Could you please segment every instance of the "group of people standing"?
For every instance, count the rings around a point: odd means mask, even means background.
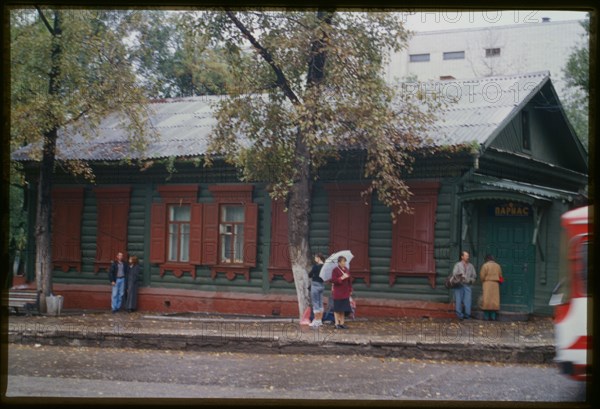
[[[480,279],[482,283],[482,303],[481,308],[484,312],[484,320],[497,320],[497,313],[500,308],[500,285],[503,280],[502,270],[500,265],[495,261],[493,256],[489,254],[485,256],[485,261],[480,270]],[[477,278],[474,266],[469,262],[470,256],[467,251],[462,251],[460,257],[460,261],[455,264],[452,274],[452,279],[461,284],[453,289],[455,300],[455,310],[457,317],[461,320],[471,318],[472,291],[471,287]]]
[[[347,329],[345,322],[345,316],[352,312],[350,300],[352,293],[352,286],[350,272],[347,266],[347,260],[344,256],[340,256],[337,261],[337,266],[333,269],[331,278],[334,319],[336,329]],[[320,276],[321,269],[325,261],[325,257],[321,253],[317,253],[314,257],[315,263],[309,273],[309,277],[311,280],[311,288],[310,292],[314,318],[309,326],[313,328],[321,327],[324,310],[323,305],[323,297],[325,286],[324,280]]]
[[[137,295],[139,283],[141,276],[141,269],[137,256],[129,256],[128,263],[124,261],[124,254],[119,252],[109,268],[109,277],[112,287],[111,305],[112,313],[118,312],[122,306],[129,312],[135,311],[137,307]]]

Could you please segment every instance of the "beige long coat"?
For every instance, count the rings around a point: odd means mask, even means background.
[[[488,261],[483,264],[480,271],[480,277],[482,284],[482,288],[483,289],[481,310],[498,311],[500,308],[500,290],[499,279],[502,275],[502,270],[499,264],[494,261]]]

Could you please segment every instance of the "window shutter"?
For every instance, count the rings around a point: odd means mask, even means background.
[[[52,198],[53,208],[51,238],[52,257],[54,266],[61,269],[66,272],[72,267],[81,272],[81,223],[83,208],[83,197],[84,193],[83,188],[55,188],[52,192]]]
[[[162,203],[153,203],[151,209],[151,231],[150,262],[160,264],[165,262],[166,244],[166,205]]]
[[[269,267],[274,268],[289,269],[291,272],[291,267],[289,251],[289,241],[288,234],[289,230],[288,223],[288,213],[283,211],[285,204],[281,201],[272,201],[271,222],[271,241],[270,260]]]
[[[393,247],[392,264],[393,270],[397,271],[421,273],[430,273],[434,272],[434,259],[433,255],[435,218],[435,211],[431,202],[425,202],[412,201],[408,204],[413,208],[413,214],[400,214],[394,230],[393,239]]]
[[[94,189],[96,197],[97,213],[96,257],[94,264],[94,271],[98,272],[100,268],[108,269],[117,252],[127,252],[128,234],[128,221],[129,215],[131,187],[127,186],[120,187],[106,187]]]
[[[397,223],[393,226],[392,239],[392,253],[390,265],[390,286],[393,286],[398,276],[422,276],[428,278],[431,287],[435,288],[435,278],[436,274],[434,253],[435,231],[435,224],[438,194],[440,183],[436,181],[429,182],[417,182],[408,185],[414,196],[409,200],[409,205],[413,210],[413,214],[402,214],[398,216]]]
[[[370,207],[359,201],[349,205],[349,218],[346,223],[348,227],[348,247],[352,252],[354,257],[351,263],[351,268],[353,271],[367,272],[370,270],[369,253],[369,229]]]
[[[203,221],[202,244],[202,263],[206,265],[218,265],[218,250],[219,228],[219,208],[217,203],[209,203],[203,205]]]
[[[255,203],[248,203],[245,207],[244,237],[244,264],[251,267],[255,267],[256,265],[257,254],[258,222],[258,205]]]
[[[331,219],[332,223],[330,237],[331,237],[330,248],[330,253],[348,249],[349,243],[349,206],[347,202],[336,201],[331,209],[332,215]]]
[[[189,263],[195,265],[200,265],[202,261],[201,259],[202,253],[202,229],[203,209],[203,205],[200,203],[193,203],[191,209],[190,238]]]

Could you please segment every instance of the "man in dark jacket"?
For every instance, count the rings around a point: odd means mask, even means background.
[[[125,261],[124,263],[124,256],[122,252],[119,252],[116,257],[116,260],[112,262],[109,271],[109,277],[112,287],[111,307],[114,314],[121,308],[124,293],[126,276],[127,276],[129,267]]]

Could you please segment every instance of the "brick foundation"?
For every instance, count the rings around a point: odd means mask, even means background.
[[[295,295],[273,294],[256,294],[236,292],[212,292],[192,290],[161,288],[140,288],[138,295],[138,310],[142,311],[167,313],[188,312],[200,312],[230,314],[257,315],[291,317],[298,317],[297,299]],[[398,300],[357,298],[357,317],[386,317],[393,318],[409,316],[447,318],[454,317],[452,304],[417,301],[402,301]],[[63,309],[84,309],[95,310],[110,309],[111,287],[106,285],[54,284],[53,288],[55,295],[63,295],[64,299]]]

